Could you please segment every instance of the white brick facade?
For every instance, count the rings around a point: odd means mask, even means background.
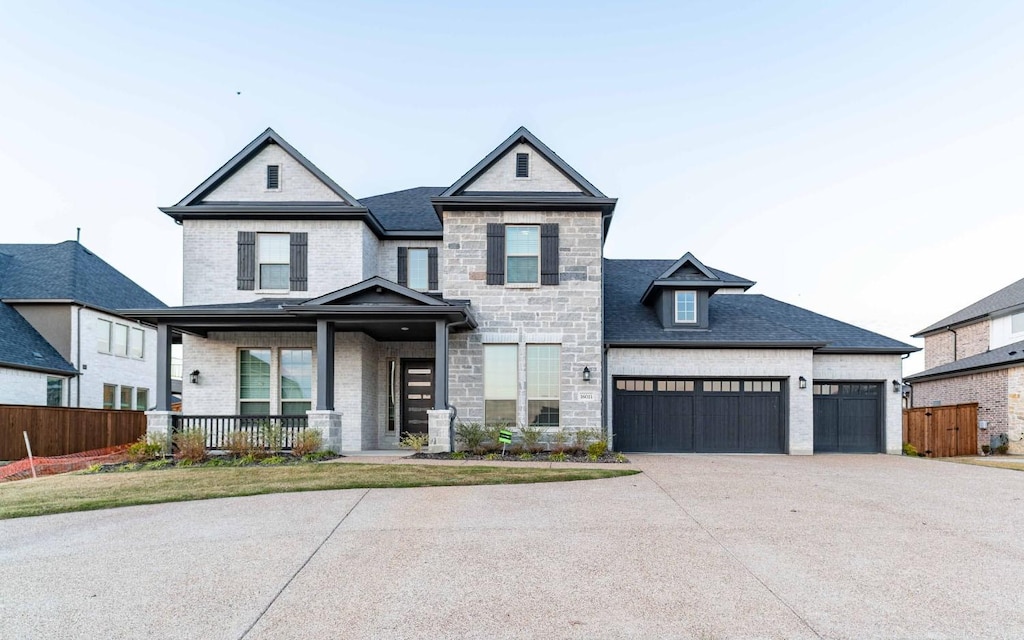
[[[70,391],[70,406],[80,406],[84,408],[103,408],[103,388],[105,384],[117,386],[115,397],[115,408],[120,408],[121,387],[132,387],[132,409],[137,409],[137,390],[141,388],[148,391],[148,405],[153,406],[155,399],[156,373],[156,333],[155,329],[127,319],[84,307],[80,314],[72,313],[72,364],[77,365],[81,373],[77,380],[72,379],[69,383]],[[142,358],[119,356],[112,353],[103,353],[98,350],[101,328],[100,319],[142,330],[145,341]],[[76,363],[74,359],[78,353],[78,340],[81,335],[81,363]],[[76,400],[80,389],[80,405]],[[129,329],[130,341],[134,336]],[[80,320],[81,324],[80,335],[78,324]]]
[[[325,202],[344,202],[342,198],[301,165],[277,144],[270,144],[204,198],[204,202],[293,202],[302,201]],[[266,190],[266,166],[272,164],[280,166],[280,188],[276,190]]]
[[[884,444],[887,453],[899,455],[902,450],[902,393],[893,393],[891,381],[902,381],[902,360],[900,354],[815,354],[813,360],[813,380],[818,381],[848,381],[881,383],[883,408]]]
[[[498,160],[485,172],[465,187],[465,191],[500,192],[567,192],[580,193],[581,189],[554,166],[541,157],[529,144],[519,144]],[[529,178],[517,178],[515,168],[517,153],[527,153],[529,157]]]
[[[47,405],[47,379],[53,374],[10,368],[0,367],[0,404]],[[65,397],[68,392],[65,388]],[[65,377],[65,387],[67,382]]]

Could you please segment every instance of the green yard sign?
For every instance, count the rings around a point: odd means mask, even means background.
[[[499,443],[504,444],[509,444],[512,442],[512,438],[513,434],[512,431],[502,429],[499,433]]]

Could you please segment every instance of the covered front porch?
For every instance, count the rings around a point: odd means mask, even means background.
[[[428,433],[432,450],[451,449],[448,392],[448,345],[450,332],[473,330],[476,326],[468,301],[452,301],[414,291],[376,276],[359,284],[308,300],[266,298],[243,304],[211,305],[127,312],[132,316],[156,325],[158,336],[156,406],[148,415],[149,432],[170,435],[179,429],[196,428],[205,432],[208,448],[220,448],[227,433],[270,422],[281,427],[287,435],[309,428],[320,430],[325,448],[336,451],[394,448],[402,431]],[[170,368],[171,344],[184,342],[185,379],[181,412],[171,411]]]

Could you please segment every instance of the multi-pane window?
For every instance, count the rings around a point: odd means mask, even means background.
[[[136,391],[136,409],[144,411],[148,409],[148,395],[149,391],[145,388],[138,388]]]
[[[311,409],[312,385],[312,351],[307,349],[281,349],[280,354],[280,372],[281,414],[286,415],[303,415]]]
[[[48,377],[46,391],[46,406],[55,407],[63,406],[64,388],[64,379],[57,377]]]
[[[697,323],[696,302],[696,291],[675,291],[675,323]]]
[[[516,403],[518,383],[518,344],[489,344],[484,346],[484,419],[486,424],[504,423],[509,424],[516,424]]]
[[[557,427],[559,422],[560,345],[526,345],[527,369],[527,396],[528,424],[532,426]]]
[[[119,409],[124,410],[131,410],[133,407],[133,387],[127,386],[121,386],[120,391],[120,402]]]
[[[97,332],[98,332],[97,343],[97,350],[101,353],[111,353],[112,322],[102,319],[98,319]]]
[[[409,249],[407,253],[407,279],[408,287],[415,290],[425,291],[429,289],[429,253],[428,249]]]
[[[286,233],[262,233],[257,235],[258,288],[266,290],[288,290],[290,286],[290,268],[289,264],[290,248],[290,236]]]
[[[128,331],[129,327],[125,325],[114,323],[113,328],[113,354],[126,357],[128,354]]]
[[[144,352],[145,332],[140,328],[132,327],[130,331],[130,341],[129,348],[131,357],[139,359],[144,359]]]
[[[507,225],[505,229],[506,235],[506,283],[539,283],[540,243],[540,226]]]
[[[268,415],[270,411],[270,365],[271,353],[269,349],[245,349],[239,351],[239,412],[243,415]]]
[[[115,408],[115,403],[117,387],[115,385],[103,384],[103,408],[111,410]]]

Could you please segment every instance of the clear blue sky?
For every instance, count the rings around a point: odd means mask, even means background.
[[[181,302],[181,230],[155,208],[176,202],[267,126],[274,128],[356,197],[421,185],[449,185],[522,123],[606,193],[621,199],[605,250],[609,257],[677,257],[690,250],[707,264],[760,282],[753,290],[905,340],[913,332],[1024,275],[1019,245],[1024,241],[1024,2],[558,3],[539,3],[207,3],[5,3],[0,28],[0,186],[4,194],[0,242],[55,242],[72,238],[80,225],[84,244],[171,305]]]

